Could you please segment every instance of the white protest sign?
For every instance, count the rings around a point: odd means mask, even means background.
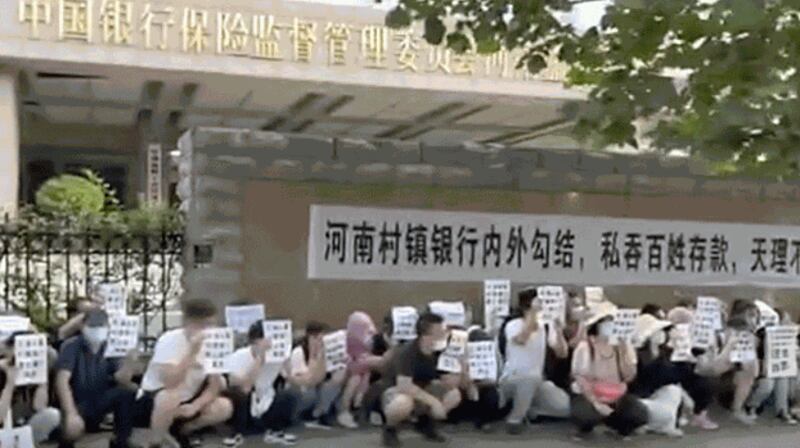
[[[12,419],[11,411],[9,411],[6,418],[6,422],[3,429],[0,432],[0,448],[35,448],[35,445],[33,441],[33,434],[31,426],[24,426],[16,428],[11,427]]]
[[[228,373],[229,369],[226,360],[230,354],[234,352],[234,333],[232,329],[228,328],[214,328],[205,330],[205,338],[203,342],[202,353],[202,362],[204,370],[207,374],[213,374]]]
[[[541,305],[542,310],[541,315],[541,319],[542,323],[552,323],[557,322],[564,323],[566,310],[566,294],[563,287],[557,286],[545,286],[537,288],[537,299]]]
[[[493,279],[484,281],[484,322],[486,330],[490,333],[492,333],[499,328],[499,324],[504,318],[510,314],[511,300],[511,282],[508,280],[499,280]]]
[[[721,315],[721,303],[718,298],[710,297],[697,297],[697,304],[695,314],[703,316],[703,319],[709,323],[714,331],[722,330],[724,328]]]
[[[109,315],[109,332],[106,347],[105,356],[109,358],[124,357],[132,350],[137,348],[139,339],[139,332],[140,320],[139,316],[128,316],[116,314]]]
[[[461,373],[462,369],[461,359],[466,355],[466,350],[468,338],[468,332],[461,330],[454,330],[450,332],[448,344],[444,352],[439,356],[437,364],[437,369],[441,371],[453,373]]]
[[[279,363],[284,361],[289,358],[292,348],[292,320],[266,320],[262,322],[264,336],[271,341],[271,349],[266,353],[265,360],[266,363]]]
[[[451,326],[466,327],[466,316],[465,307],[463,302],[454,302],[434,301],[429,304],[430,311],[443,317],[445,326]]]
[[[612,343],[617,344],[623,341],[630,341],[635,332],[636,325],[636,321],[640,314],[640,310],[636,309],[619,309],[615,312],[613,324]]]
[[[735,339],[735,344],[730,356],[730,361],[734,363],[746,363],[755,361],[756,359],[755,337],[750,332],[736,332],[733,336]]]
[[[41,385],[47,383],[47,377],[48,369],[47,362],[48,348],[46,336],[41,334],[19,335],[14,340],[14,349],[15,365],[18,371],[16,381],[16,386],[31,385]]]
[[[771,307],[762,301],[756,299],[755,304],[759,310],[759,321],[758,328],[765,328],[774,326],[779,325],[780,321],[780,317],[776,311]]]
[[[408,306],[406,307],[393,307],[392,310],[392,338],[396,341],[408,341],[416,339],[417,335],[416,330],[416,326],[418,318],[418,312],[416,308]]]
[[[695,362],[696,360],[692,353],[691,324],[676,324],[670,332],[669,346],[672,348],[672,352],[670,360],[673,362]]]
[[[450,332],[450,336],[447,348],[446,347],[445,353],[458,357],[466,355],[466,347],[468,339],[468,335],[467,331],[461,330],[454,330]]]
[[[237,333],[247,333],[252,324],[265,319],[265,312],[264,305],[260,304],[256,305],[226,306],[225,311],[226,325]]]
[[[773,326],[766,329],[766,376],[769,378],[793,378],[798,375],[797,352],[797,348],[798,326]]]
[[[716,331],[721,324],[720,303],[716,298],[710,297],[698,297],[697,302],[697,308],[693,314],[691,332],[692,346],[697,348],[706,349],[716,346]]]
[[[116,314],[127,314],[127,292],[124,286],[120,283],[114,283],[106,282],[104,283],[100,283],[95,286],[95,292],[96,296],[104,305],[104,309],[109,315]]]
[[[469,342],[467,347],[468,355],[469,374],[471,379],[477,381],[496,381],[498,372],[497,359],[497,350],[495,341],[482,341],[478,342]]]
[[[437,369],[440,371],[450,373],[462,373],[462,367],[461,362],[459,358],[445,353],[439,355],[437,363]]]
[[[28,331],[30,330],[30,319],[26,317],[16,316],[0,316],[0,342],[4,341],[14,333]]]
[[[345,369],[347,366],[348,355],[347,357],[347,338],[345,330],[341,330],[328,334],[323,337],[323,344],[325,353],[326,367],[326,372],[332,372]]]
[[[605,301],[605,296],[603,287],[590,286],[592,287],[585,287],[585,300],[587,308],[592,309],[598,306]]]

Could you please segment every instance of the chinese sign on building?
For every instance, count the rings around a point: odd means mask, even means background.
[[[340,279],[418,281],[482,281],[487,278],[505,278],[513,281],[556,284],[725,285],[742,284],[800,286],[800,227],[697,222],[620,219],[547,215],[517,215],[311,205],[307,275],[313,279]]]
[[[476,76],[525,80],[564,81],[565,67],[557,63],[533,78],[523,68],[517,69],[520,54],[502,51],[489,55],[479,55],[473,50],[458,54],[440,46],[432,46],[425,43],[420,30],[410,28],[401,30],[389,29],[381,24],[347,23],[322,19],[283,16],[269,10],[238,10],[221,2],[219,7],[212,9],[160,2],[112,0],[18,0],[18,22],[26,28],[28,39],[49,40],[201,55],[213,55],[246,58],[270,63],[285,62],[336,67],[350,66],[403,73],[435,73],[458,76]]]

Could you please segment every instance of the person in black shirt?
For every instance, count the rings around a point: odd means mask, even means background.
[[[56,368],[56,390],[64,417],[60,447],[65,448],[72,448],[77,440],[87,432],[97,432],[106,415],[113,412],[114,416],[114,438],[109,446],[117,448],[127,448],[133,428],[133,417],[136,388],[131,379],[133,371],[131,356],[122,360],[106,358],[104,354],[108,335],[109,318],[105,311],[98,309],[93,309],[85,312],[83,328],[81,334],[65,341],[61,348]]]
[[[444,395],[459,392],[457,390],[447,391],[438,383],[439,373],[437,369],[438,355],[447,346],[447,333],[441,316],[430,313],[425,313],[419,317],[417,324],[417,340],[398,348],[388,365],[382,380],[387,387],[382,396],[382,406],[386,421],[383,432],[383,444],[388,447],[396,447],[401,445],[397,435],[397,426],[407,420],[415,413],[418,415],[417,430],[423,434],[427,440],[441,443],[447,440],[436,430],[434,420],[446,420],[448,410],[444,403],[446,400],[453,408],[460,402]]]

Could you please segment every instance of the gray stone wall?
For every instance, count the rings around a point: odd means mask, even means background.
[[[685,159],[662,159],[652,156],[637,157],[596,153],[535,150],[515,150],[466,145],[461,147],[427,147],[401,142],[369,142],[227,129],[201,128],[188,132],[179,142],[181,156],[179,193],[187,219],[187,243],[185,289],[189,297],[205,296],[217,299],[223,305],[254,295],[242,276],[256,268],[244,266],[250,241],[244,233],[244,216],[248,208],[268,207],[263,201],[243,198],[247,189],[253,182],[266,181],[349,187],[358,186],[365,192],[410,187],[488,192],[508,191],[510,196],[525,192],[540,192],[551,195],[571,191],[602,199],[577,213],[586,214],[596,213],[628,216],[617,207],[607,212],[602,205],[616,197],[615,202],[647,197],[657,198],[659,204],[670,203],[671,198],[717,198],[722,207],[737,207],[756,203],[795,204],[798,198],[799,184],[769,184],[746,179],[720,179],[706,176],[702,164]],[[790,224],[797,213],[776,213],[771,205],[767,212],[759,208],[761,216],[744,221]],[[694,211],[682,215],[678,204],[674,219],[704,219],[703,205],[694,203]],[[307,282],[299,267],[289,275],[292,282]],[[282,220],[282,209],[271,204],[269,219]],[[294,247],[291,255],[302,259],[302,248]],[[292,225],[307,225],[293,216]],[[290,204],[292,198],[280,198],[281,203]],[[745,216],[738,210],[732,220]],[[317,289],[315,284],[314,295],[325,294]],[[268,265],[257,269],[272,269]]]

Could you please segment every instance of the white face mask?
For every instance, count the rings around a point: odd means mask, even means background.
[[[85,327],[82,331],[83,335],[91,345],[96,347],[100,345],[105,342],[108,337],[109,330],[108,327]]]
[[[602,337],[609,338],[614,335],[613,334],[614,325],[613,321],[607,321],[601,322],[598,326],[598,335]]]

